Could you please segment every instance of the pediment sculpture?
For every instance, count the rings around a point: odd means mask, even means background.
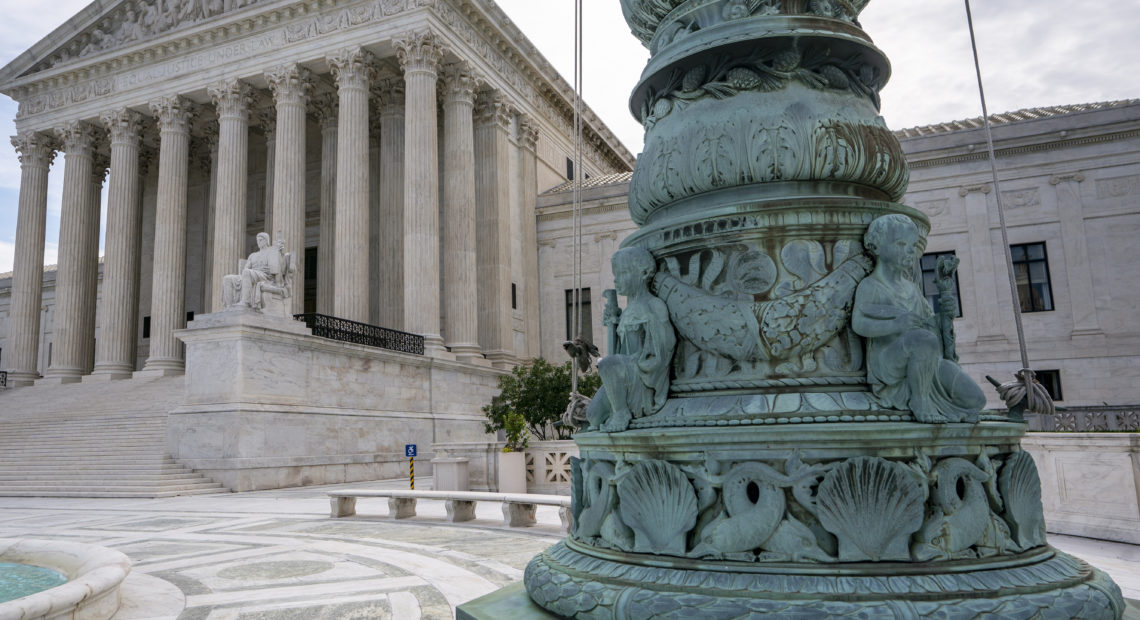
[[[279,240],[271,247],[269,233],[262,232],[257,235],[258,250],[254,252],[245,260],[239,261],[238,274],[224,275],[222,290],[223,305],[227,308],[242,307],[266,314],[286,318],[292,318],[292,294],[296,263],[295,252],[285,252],[283,240]]]
[[[75,37],[45,61],[40,70],[61,65],[73,60],[137,42],[186,26],[255,4],[259,0],[129,0],[116,9],[110,12],[83,33]]]

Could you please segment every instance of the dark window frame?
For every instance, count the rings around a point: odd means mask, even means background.
[[[1012,268],[1017,282],[1018,300],[1022,313],[1054,311],[1055,307],[1051,284],[1051,275],[1048,262],[1048,255],[1045,241],[1010,245]],[[1044,282],[1034,282],[1032,273],[1034,264],[1040,264],[1044,271]],[[1021,279],[1018,275],[1020,265],[1024,265],[1024,272],[1027,279],[1026,290],[1029,294],[1027,300],[1022,288]],[[1030,251],[1034,246],[1039,246],[1041,251],[1041,258],[1030,258]],[[1046,298],[1034,294],[1034,285],[1044,286]],[[1017,255],[1019,251],[1022,257],[1019,261]]]
[[[1048,391],[1054,402],[1061,402],[1063,399],[1063,391],[1062,387],[1061,374],[1058,369],[1048,369],[1044,370],[1034,370],[1037,379]]]
[[[928,252],[921,257],[919,265],[922,283],[923,293],[935,314],[939,313],[939,293],[936,282],[937,276],[937,262],[939,257],[946,256],[956,257],[956,252],[952,250],[940,252]],[[957,312],[954,318],[961,318],[963,314],[958,273],[954,272],[954,278],[955,294],[957,306]],[[928,257],[931,258],[929,270],[926,266]],[[929,281],[929,288],[927,274],[932,276]]]

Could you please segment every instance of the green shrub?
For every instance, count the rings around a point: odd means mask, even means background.
[[[560,425],[561,417],[568,404],[571,387],[571,361],[556,367],[542,358],[536,358],[515,368],[510,375],[502,375],[499,380],[500,394],[482,409],[488,420],[485,424],[486,432],[508,431],[508,420],[513,413],[520,416],[533,435],[540,440],[568,439],[575,430]],[[585,396],[592,397],[601,385],[601,379],[595,373],[579,376],[578,391]]]

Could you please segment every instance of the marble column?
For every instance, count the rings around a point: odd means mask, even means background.
[[[381,137],[379,113],[379,107],[374,97],[370,111],[369,160],[369,222],[370,226],[368,247],[369,281],[369,324],[379,325],[379,308],[385,293],[379,285],[380,258],[383,252],[380,241],[383,229],[388,224],[380,217],[380,179]]]
[[[138,304],[138,280],[141,197],[139,175],[140,135],[144,120],[142,114],[125,108],[103,113],[101,120],[110,132],[111,159],[107,206],[107,223],[104,247],[104,271],[100,313],[100,331],[93,379],[122,379],[131,377],[135,368],[135,325],[133,321]]]
[[[258,111],[258,124],[262,129],[266,144],[265,189],[261,231],[268,232],[272,235],[273,227],[272,217],[273,213],[273,198],[275,179],[276,142],[276,110],[272,108]]]
[[[537,141],[539,133],[537,126],[530,118],[520,115],[518,126],[519,159],[520,163],[521,220],[522,226],[523,280],[517,296],[525,321],[526,356],[532,358],[541,356],[539,296],[538,252],[536,208],[538,190],[537,181]]]
[[[370,267],[378,271],[377,286],[384,293],[380,298],[380,306],[376,314],[378,325],[399,330],[404,330],[404,271],[404,239],[403,235],[404,209],[404,143],[405,121],[405,90],[402,76],[380,81],[380,118],[381,140],[379,192],[379,215],[384,225],[380,229],[379,263]]]
[[[369,266],[367,261],[369,229],[369,128],[369,86],[374,73],[372,55],[360,48],[342,50],[327,59],[337,85],[339,101],[337,151],[334,277],[334,316],[363,323],[369,322]]]
[[[479,342],[486,357],[498,368],[508,368],[516,362],[513,339],[512,309],[510,303],[511,268],[510,259],[510,184],[509,173],[511,108],[498,93],[485,91],[478,98],[475,113],[474,145],[475,155],[475,196],[476,200],[479,327]]]
[[[88,266],[84,264],[88,257],[88,238],[92,229],[90,208],[91,178],[94,171],[95,146],[101,133],[94,127],[82,121],[74,121],[57,130],[57,136],[66,154],[60,229],[58,241],[59,249],[53,328],[53,347],[51,363],[40,382],[49,383],[71,383],[79,381],[86,367],[86,341],[94,335],[85,333],[84,301],[91,283]]]
[[[315,101],[316,116],[321,133],[320,223],[318,250],[317,298],[316,309],[318,314],[333,315],[335,298],[335,258],[336,184],[338,117],[338,96],[327,92]]]
[[[444,52],[432,33],[419,33],[394,41],[398,59],[404,72],[406,93],[404,191],[404,330],[424,336],[427,354],[437,355],[445,351],[440,333],[439,204],[439,169],[437,95],[438,68]]]
[[[216,298],[220,300],[222,290],[211,288],[216,276],[219,281],[223,274],[215,274],[213,259],[215,245],[218,178],[219,144],[219,123],[215,120],[206,122],[205,137],[209,150],[209,184],[206,211],[206,228],[203,258],[204,275],[203,280],[203,306],[206,312],[210,312]],[[244,231],[245,221],[243,212],[242,228]]]
[[[265,74],[276,103],[276,118],[277,132],[273,200],[273,228],[270,232],[274,242],[283,240],[287,252],[294,253],[297,277],[303,284],[293,287],[292,303],[294,315],[304,312],[305,291],[303,287],[306,221],[305,212],[306,141],[307,106],[312,88],[311,76],[308,70],[295,64],[281,66]]]
[[[221,295],[222,279],[226,274],[237,273],[238,262],[244,258],[248,180],[248,142],[250,106],[252,102],[252,88],[236,79],[230,79],[210,86],[208,91],[217,111],[218,119],[218,154],[213,223],[213,252],[205,258],[212,266],[206,288],[211,293],[208,312],[216,312],[223,309]]]
[[[12,138],[21,166],[21,179],[9,318],[7,364],[9,386],[29,386],[39,377],[38,364],[43,271],[48,179],[50,167],[55,157],[56,140],[42,133],[26,132]]]
[[[1080,185],[1085,179],[1084,173],[1077,172],[1052,176],[1049,182],[1055,189],[1064,259],[1068,275],[1069,291],[1073,322],[1072,337],[1103,335],[1099,323],[1093,279],[1087,244],[1088,237],[1085,229],[1084,206],[1080,191]]]
[[[86,281],[83,294],[82,327],[84,347],[83,354],[84,365],[83,375],[90,375],[94,368],[96,350],[96,326],[98,305],[100,268],[99,259],[99,239],[102,204],[102,190],[110,165],[110,155],[96,150],[88,190],[86,211],[89,215],[88,223],[90,227],[84,238],[84,265]]]
[[[155,220],[150,343],[150,354],[142,372],[157,374],[178,374],[184,371],[183,346],[173,333],[185,327],[185,266],[187,198],[189,163],[190,122],[194,114],[193,104],[180,97],[168,97],[151,102],[150,107],[159,124],[160,140],[158,190]]]
[[[444,71],[443,118],[443,166],[446,172],[442,188],[443,236],[442,263],[446,345],[460,361],[484,360],[478,341],[478,325],[476,251],[475,166],[473,127],[474,92],[477,82],[464,62],[447,66]]]

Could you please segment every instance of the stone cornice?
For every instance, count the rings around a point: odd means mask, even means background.
[[[549,120],[569,136],[572,132],[574,91],[558,73],[493,0],[437,0],[433,11],[447,27],[454,31]],[[586,156],[604,172],[632,170],[634,158],[587,105],[583,111],[586,128]]]
[[[1003,148],[999,147],[995,148],[995,155],[1000,158],[1029,153],[1050,151],[1076,147],[1087,145],[1125,140],[1140,137],[1140,130],[1130,130],[1118,132],[1105,133],[1069,139],[1052,140]],[[984,161],[988,159],[988,153],[984,150],[979,149],[972,152],[964,152],[921,159],[913,155],[908,155],[908,166],[912,169],[928,168],[977,161]]]
[[[571,124],[573,93],[570,87],[498,7],[490,0],[260,0],[254,5],[206,19],[185,28],[172,30],[154,38],[134,42],[36,73],[27,73],[40,60],[114,12],[122,10],[124,4],[107,2],[91,6],[0,71],[0,90],[20,102],[18,120],[137,88],[139,84],[182,76],[226,62],[232,56],[251,56],[303,41],[355,29],[410,11],[424,11],[443,27],[451,27],[460,38],[523,95],[534,110],[564,131]],[[631,169],[634,159],[589,108],[585,109],[587,157],[603,171]]]

